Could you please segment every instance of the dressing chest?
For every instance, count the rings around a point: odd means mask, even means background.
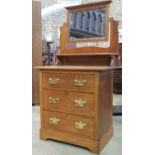
[[[83,67],[79,66],[51,66],[49,67],[39,67],[40,71],[40,88],[41,118],[41,122],[40,137],[42,140],[51,139],[57,140],[74,144],[85,147],[89,149],[93,152],[98,153],[108,141],[112,135],[113,131],[112,124],[112,93],[113,89],[112,76],[112,68],[108,67],[92,66],[94,67],[87,66]]]
[[[61,27],[60,44],[60,53],[56,55],[57,59],[57,64],[50,66],[38,66],[40,77],[40,107],[41,119],[40,138],[43,140],[52,139],[77,145],[84,147],[95,153],[99,153],[104,147],[113,135],[112,118],[112,106],[113,84],[113,70],[117,68],[115,64],[118,60],[118,53],[117,48],[118,42],[118,22],[108,18],[109,7],[110,1],[97,2],[99,3],[80,5],[66,8],[68,12],[68,22]],[[83,42],[90,42],[94,41],[98,42],[104,41],[109,42],[109,46],[105,47],[87,46],[83,47],[79,47],[78,43]],[[97,16],[100,25],[96,26],[95,22],[90,17]],[[86,36],[85,40],[77,38],[85,35]],[[82,23],[81,25],[77,24],[79,19]],[[87,16],[87,12],[91,14],[91,16]],[[88,21],[86,24],[85,20]]]

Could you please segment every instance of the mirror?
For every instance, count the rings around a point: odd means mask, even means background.
[[[81,11],[80,12],[76,11],[70,12],[69,17],[69,37],[68,35],[69,40],[83,39],[98,38],[103,38],[105,37],[106,19],[106,8],[101,8],[97,9],[93,9]]]

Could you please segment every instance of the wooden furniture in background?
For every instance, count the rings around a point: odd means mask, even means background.
[[[39,1],[32,1],[32,66],[42,65],[42,38],[41,31],[42,33],[41,22],[41,2]],[[35,70],[33,70],[32,73],[32,103],[35,104],[39,104],[39,75],[37,71]]]

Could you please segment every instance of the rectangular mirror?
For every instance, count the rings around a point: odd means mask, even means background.
[[[70,25],[69,26],[69,39],[71,40],[80,39],[97,38],[103,38],[105,36],[106,18],[106,9],[104,8],[98,8],[100,9],[95,9],[80,11],[81,12],[75,11],[77,12],[71,12],[69,18]]]

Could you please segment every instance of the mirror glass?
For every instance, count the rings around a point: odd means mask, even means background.
[[[106,12],[105,8],[100,8],[102,9],[96,9],[88,10],[77,12],[71,12],[69,18],[70,27],[69,30],[69,38],[70,40],[81,39],[100,38],[103,38],[105,35],[105,28]]]

